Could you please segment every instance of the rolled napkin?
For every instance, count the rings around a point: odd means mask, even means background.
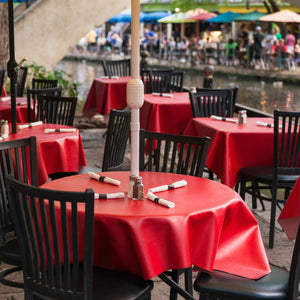
[[[101,182],[103,182],[115,185],[119,185],[122,183],[119,181],[106,176],[102,176],[97,174],[93,172],[88,172],[88,175],[92,178]]]
[[[211,118],[214,119],[218,120],[223,121],[234,123],[236,123],[237,125],[238,122],[239,121],[234,119],[222,117],[213,115],[211,115]]]
[[[158,197],[152,193],[151,192],[148,192],[147,196],[146,194],[146,198],[156,203],[169,208],[173,208],[175,207],[175,203],[172,202]]]
[[[172,98],[173,96],[173,94],[163,93],[152,93],[152,95],[157,96],[167,97]]]
[[[180,180],[182,181],[178,181],[173,183],[169,185],[164,185],[152,188],[151,187],[148,191],[152,193],[154,193],[164,191],[171,190],[177,188],[182,187],[187,185],[187,182],[184,180]]]
[[[47,128],[49,129],[45,129],[44,132],[45,133],[63,133],[74,132],[77,130],[74,128],[61,128],[53,129]]]
[[[7,136],[9,135],[5,134],[0,136],[0,140],[5,140],[5,139],[9,137]]]
[[[94,199],[110,199],[123,198],[125,197],[125,193],[123,192],[119,192],[119,193],[104,194],[100,194],[96,193],[95,192]]]
[[[273,128],[274,126],[274,124],[267,123],[265,122],[258,121],[256,122],[257,126],[260,126]],[[282,128],[282,125],[279,125],[279,128]]]
[[[28,128],[40,125],[44,124],[43,123],[42,121],[36,121],[38,122],[34,122],[27,124],[18,125],[18,129],[21,129]]]
[[[10,95],[9,97],[1,97],[0,100],[1,102],[10,101],[11,99]]]

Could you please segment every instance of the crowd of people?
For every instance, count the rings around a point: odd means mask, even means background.
[[[238,31],[235,38],[232,37],[231,27],[222,25],[213,30],[208,26],[197,36],[191,32],[189,39],[185,36],[181,36],[178,24],[173,27],[172,35],[168,37],[165,31],[159,31],[157,25],[145,26],[143,35],[140,39],[140,44],[141,50],[147,50],[150,56],[170,60],[176,59],[182,62],[191,61],[196,64],[199,63],[209,63],[210,59],[214,60],[227,65],[232,65],[237,64],[246,66],[247,59],[250,63],[250,67],[255,67],[259,66],[264,68],[268,67],[273,68],[277,68],[279,58],[283,63],[289,61],[295,67],[300,61],[300,33],[295,34],[288,30],[284,37],[280,32],[278,27],[271,28],[268,33],[259,26],[251,22],[248,26],[244,23],[239,26]],[[130,54],[131,44],[130,27],[128,26],[124,31],[116,29],[115,25],[110,25],[109,30],[106,32],[103,27],[91,31],[84,37],[79,42],[76,47],[78,51],[86,51],[99,54],[108,53],[120,53],[126,55]]]

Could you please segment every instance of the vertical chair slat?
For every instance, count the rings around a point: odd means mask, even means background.
[[[77,204],[74,200],[71,204],[72,206],[72,242],[73,262],[73,289],[74,291],[78,291],[79,287],[79,251],[78,230],[78,217]]]

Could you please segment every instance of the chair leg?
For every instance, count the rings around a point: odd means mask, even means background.
[[[175,270],[175,269],[171,271],[171,276],[172,280],[178,284],[179,280],[179,270]],[[169,299],[172,300],[177,300],[177,293],[171,286],[170,289],[170,295]]]
[[[23,282],[19,282],[6,279],[6,275],[7,276],[14,273],[22,270],[22,267],[19,266],[15,266],[5,270],[0,273],[0,283],[7,286],[18,288],[24,288],[24,284]]]
[[[193,291],[192,274],[192,269],[190,268],[188,269],[184,272],[185,280],[185,290],[192,295],[193,295]]]
[[[272,249],[274,245],[275,226],[276,213],[277,199],[277,191],[274,187],[273,190],[272,194],[271,211],[270,222],[269,239],[269,248]]]
[[[245,200],[246,186],[246,180],[244,176],[241,176],[240,185],[240,195],[243,200]]]

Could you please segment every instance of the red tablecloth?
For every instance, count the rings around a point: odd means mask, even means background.
[[[17,122],[21,123],[23,122],[27,122],[27,98],[16,98],[16,102]],[[6,120],[10,122],[11,122],[11,101],[1,101],[1,97],[0,100],[0,116],[2,120]]]
[[[86,165],[84,150],[79,130],[69,133],[57,133],[45,134],[44,132],[45,128],[68,128],[68,126],[49,124],[45,124],[37,126],[23,129],[17,129],[17,133],[9,135],[5,141],[26,138],[35,135],[37,142],[38,170],[39,184],[42,184],[49,180],[49,174],[59,172],[77,172],[80,166]]]
[[[154,96],[151,94],[144,94],[144,103],[140,111],[140,124],[141,128],[150,131],[161,132],[173,134],[181,134],[188,123],[192,118],[192,113],[189,98],[189,94],[185,92],[186,93],[174,93],[172,98],[163,97],[159,96]]]
[[[109,114],[111,109],[122,109],[127,106],[126,97],[126,86],[128,81],[131,77],[120,77],[115,79],[103,78],[96,78],[93,82],[88,94],[87,99],[83,108],[83,112],[86,117],[91,118],[98,113],[104,115]]]
[[[187,186],[169,191],[159,193],[159,197],[172,201],[176,204],[176,208],[166,208],[146,199],[135,201],[127,198],[123,199],[95,200],[94,255],[94,265],[110,269],[124,270],[141,276],[145,279],[152,278],[169,269],[185,268],[193,264],[198,267],[208,270],[216,269],[251,278],[257,278],[270,272],[268,261],[257,222],[251,212],[237,193],[228,187],[219,183],[202,178],[164,173],[141,172],[146,192],[149,188],[164,184],[168,184],[183,179],[187,180]],[[68,177],[45,183],[43,187],[53,189],[62,190],[83,191],[87,188],[92,188],[97,193],[127,192],[129,172],[108,172],[102,174],[121,181],[121,186],[115,186],[90,179],[87,174]],[[83,212],[79,204],[78,210]]]
[[[296,239],[296,237],[299,225],[300,219],[300,178],[299,178],[296,183],[287,201],[284,206],[278,219],[279,224],[280,224],[290,240],[292,240]]]
[[[273,161],[273,128],[257,126],[255,122],[260,121],[269,123],[273,123],[273,118],[247,118],[247,123],[243,125],[206,118],[194,118],[187,126],[183,134],[194,136],[208,136],[212,138],[212,142],[208,154],[206,162],[207,167],[213,171],[221,180],[225,184],[232,188],[238,181],[237,174],[239,170],[244,167],[258,165],[272,165]]]

